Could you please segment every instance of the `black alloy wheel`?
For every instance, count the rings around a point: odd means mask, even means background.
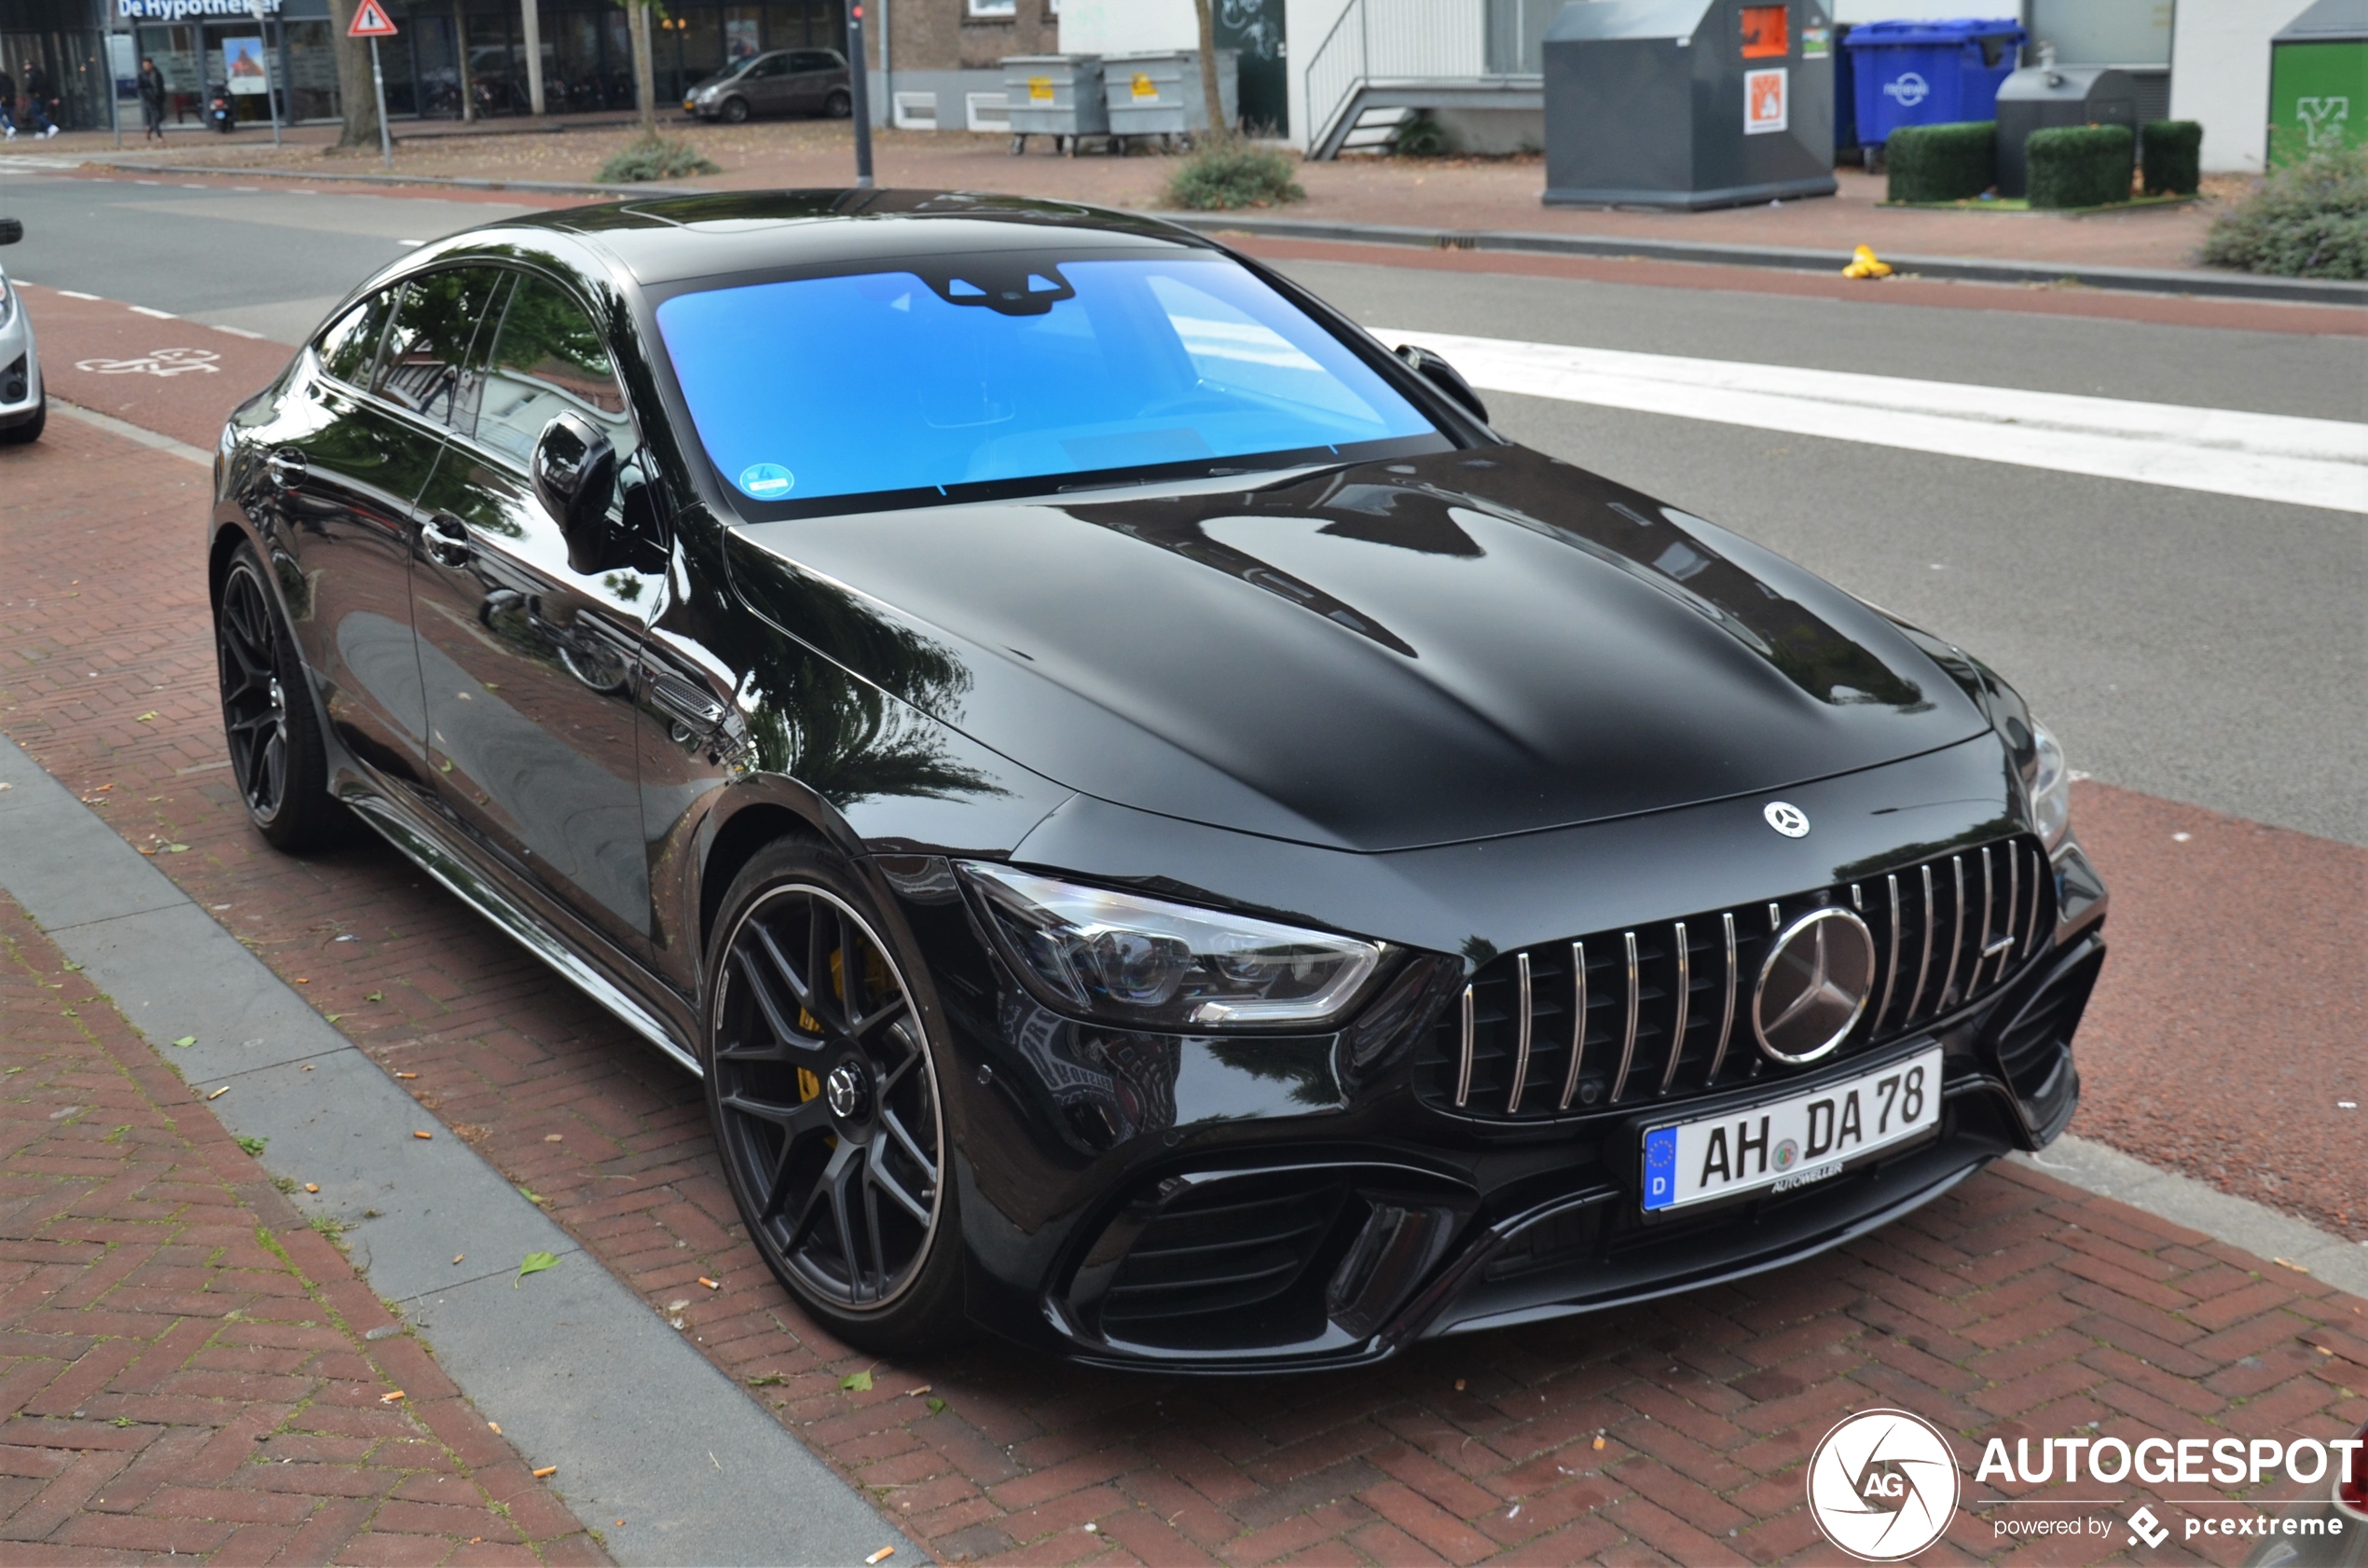
[[[750,117],[750,106],[745,99],[737,96],[725,98],[720,111],[721,117],[728,124],[744,124]]]
[[[909,1350],[950,1337],[960,1322],[960,1246],[946,1172],[946,1122],[934,1056],[903,970],[866,912],[870,900],[840,863],[812,846],[784,842],[761,852],[736,881],[717,927],[706,1087],[716,1134],[739,1209],[769,1266],[800,1300],[842,1337],[872,1348]]]
[[[835,119],[850,117],[852,113],[852,101],[850,93],[845,89],[834,89],[827,96],[824,111],[825,117]]]
[[[251,545],[241,544],[224,576],[215,610],[217,665],[225,730],[233,775],[252,823],[273,846],[292,852],[329,842],[341,814],[325,789],[325,749],[299,662],[265,581],[263,565]]]

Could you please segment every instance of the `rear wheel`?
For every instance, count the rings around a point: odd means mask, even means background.
[[[745,99],[736,96],[727,98],[721,106],[720,117],[727,123],[736,125],[745,123],[750,117],[750,106]]]
[[[738,1208],[766,1262],[803,1305],[838,1338],[877,1352],[907,1352],[959,1336],[961,1328],[961,1254],[937,1059],[906,976],[912,966],[894,953],[865,891],[839,859],[818,846],[791,840],[762,850],[726,893],[712,957],[706,1088],[714,1130]]]
[[[827,97],[824,107],[824,115],[832,119],[850,117],[852,111],[852,102],[850,94],[846,89],[833,89]]]
[[[276,847],[294,852],[326,845],[338,835],[343,815],[326,789],[326,750],[302,665],[267,584],[263,564],[251,544],[241,543],[230,561],[214,611],[219,686],[233,775],[252,824]]]

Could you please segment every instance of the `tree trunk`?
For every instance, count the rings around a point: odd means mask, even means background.
[[[1223,113],[1220,82],[1215,36],[1214,0],[1193,0],[1198,26],[1200,64],[1207,123],[1211,139],[1220,141],[1231,135],[1232,128]]]
[[[359,0],[329,0],[329,25],[342,114],[342,127],[337,144],[340,148],[377,148],[379,136],[368,40],[348,37],[347,31]]]
[[[464,123],[473,123],[475,117],[466,16],[462,8],[461,0],[454,0],[453,10],[456,61],[461,101],[461,117]]]
[[[649,0],[627,0],[631,20],[631,39],[636,78],[637,103],[644,134],[654,138],[657,133],[654,103],[654,63],[651,30]]]

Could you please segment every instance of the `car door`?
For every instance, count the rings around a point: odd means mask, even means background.
[[[515,270],[472,370],[479,378],[475,403],[420,502],[429,516],[414,574],[414,615],[434,783],[443,810],[525,888],[563,907],[634,955],[645,951],[650,921],[649,884],[640,828],[633,692],[641,634],[665,584],[654,562],[626,557],[581,573],[570,566],[568,543],[529,480],[529,461],[544,425],[563,411],[588,417],[609,435],[620,461],[615,527],[654,532],[637,433],[594,317],[568,288],[541,273]]]
[[[745,92],[754,112],[761,115],[778,115],[791,107],[793,84],[789,73],[789,55],[778,53],[760,58],[752,62],[744,77]]]
[[[392,323],[403,319],[405,351],[414,356],[410,383],[422,375],[416,357],[425,346],[417,308],[406,309],[409,284],[378,291],[340,314],[317,338],[271,425],[256,434],[268,452],[263,479],[276,521],[272,568],[309,668],[316,673],[327,719],[350,752],[390,780],[423,784],[425,708],[411,644],[408,566],[420,520],[415,506],[445,444],[442,421],[378,393]]]

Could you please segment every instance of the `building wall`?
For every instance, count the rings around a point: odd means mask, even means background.
[[[2173,117],[2203,123],[2202,167],[2208,172],[2261,172],[2266,153],[2271,37],[2306,9],[2311,0],[2178,0],[2172,45],[2171,111]]]
[[[1192,0],[1064,0],[1059,24],[1060,52],[1108,54],[1157,50],[1196,49],[1199,46],[1197,18]]]
[[[1060,0],[868,0],[867,31],[871,118],[875,125],[889,125],[895,117],[894,93],[934,95],[939,129],[964,130],[968,94],[1001,90],[1000,60],[1006,56],[1054,52],[1059,48]]]

